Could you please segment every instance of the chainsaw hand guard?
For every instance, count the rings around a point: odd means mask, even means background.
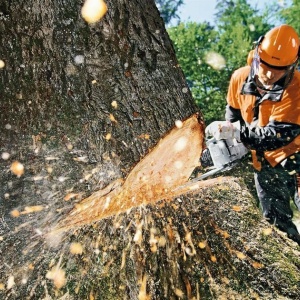
[[[205,134],[206,132],[206,137],[210,137],[211,136],[217,140],[229,139],[233,139],[234,138],[238,140],[240,140],[240,131],[239,126],[240,128],[240,123],[238,122],[232,123],[228,121],[214,121],[206,127]]]

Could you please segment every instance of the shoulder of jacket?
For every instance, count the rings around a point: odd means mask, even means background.
[[[235,79],[242,79],[242,80],[246,79],[249,74],[251,68],[249,67],[251,66],[245,66],[243,67],[242,67],[238,69],[233,72],[232,77]]]
[[[294,74],[293,78],[288,87],[289,88],[293,89],[292,90],[296,89],[297,93],[298,94],[300,95],[298,92],[300,88],[300,73],[297,69]]]
[[[300,70],[296,70],[294,74],[295,81],[296,80],[299,84],[300,80]]]

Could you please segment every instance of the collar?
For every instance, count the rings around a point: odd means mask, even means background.
[[[271,90],[265,90],[261,89],[264,93],[261,94],[258,90],[258,88],[253,75],[252,77],[250,73],[243,84],[241,91],[242,96],[243,95],[252,95],[257,96],[263,98],[260,100],[270,100],[276,102],[281,100],[284,90],[283,86],[286,80],[286,76],[284,76],[276,82],[273,86]]]

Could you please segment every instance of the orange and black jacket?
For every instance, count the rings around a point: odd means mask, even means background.
[[[268,161],[271,166],[275,166],[286,158],[300,151],[300,72],[296,71],[288,86],[283,89],[285,78],[283,78],[275,84],[272,91],[259,93],[253,79],[250,75],[251,66],[245,66],[235,71],[232,76],[229,85],[225,118],[231,122],[240,121],[241,125],[241,141],[251,149],[254,165],[258,169],[261,167],[255,163],[258,157],[263,157]]]

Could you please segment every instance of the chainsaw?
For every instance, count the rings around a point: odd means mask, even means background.
[[[206,178],[215,174],[223,172],[231,169],[237,164],[248,154],[249,150],[245,147],[243,143],[238,141],[234,138],[222,139],[218,140],[214,137],[206,141],[206,147],[203,151],[200,160],[202,170],[203,169],[208,171],[193,179],[193,180],[198,181]]]

